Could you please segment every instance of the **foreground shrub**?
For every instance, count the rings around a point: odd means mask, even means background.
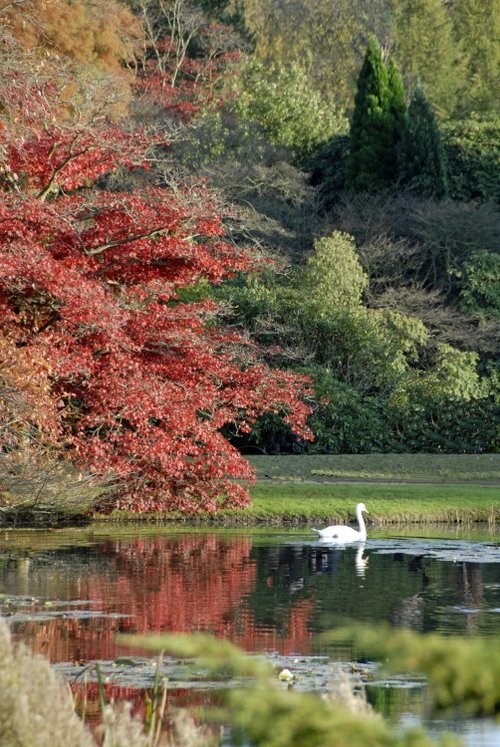
[[[69,747],[95,747],[95,741],[87,728],[75,713],[69,689],[61,678],[57,676],[43,657],[33,655],[23,646],[13,647],[8,626],[2,621],[0,627],[0,742],[3,747]]]
[[[500,648],[498,639],[481,640],[455,636],[444,637],[437,634],[422,635],[406,629],[392,630],[381,628],[373,630],[363,626],[351,626],[347,629],[326,634],[329,640],[356,640],[359,655],[367,655],[383,661],[385,668],[392,672],[410,671],[423,673],[427,676],[433,709],[437,711],[446,711],[458,708],[464,713],[482,716],[500,715]]]
[[[252,676],[255,680],[251,686],[227,691],[225,697],[226,705],[220,717],[232,725],[242,744],[250,744],[256,747],[343,747],[354,745],[358,747],[431,747],[456,745],[455,739],[446,737],[434,743],[421,729],[410,729],[399,735],[378,715],[374,713],[363,698],[345,695],[345,681],[333,688],[327,697],[320,698],[313,694],[284,689],[265,662],[246,655],[229,641],[220,641],[210,636],[201,634],[181,635],[121,636],[123,642],[153,650],[166,650],[172,655],[196,658],[198,663],[221,676]]]

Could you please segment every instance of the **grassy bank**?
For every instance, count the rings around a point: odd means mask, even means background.
[[[282,523],[296,525],[304,525],[352,519],[355,503],[363,501],[369,509],[369,521],[374,527],[391,524],[448,522],[453,523],[486,522],[493,524],[500,521],[500,455],[369,454],[365,455],[312,455],[254,456],[248,457],[256,471],[257,483],[250,487],[252,506],[243,512],[226,512],[215,520],[239,523]]]
[[[318,522],[344,521],[353,517],[355,504],[364,501],[369,511],[369,523],[375,526],[382,526],[393,523],[464,523],[482,521],[493,523],[500,521],[500,487],[494,486],[459,485],[410,485],[346,483],[330,484],[324,483],[284,484],[258,483],[251,488],[252,505],[246,512],[249,521],[280,522],[309,525]]]
[[[320,523],[345,522],[353,518],[355,503],[362,501],[368,506],[370,525],[380,527],[391,524],[488,522],[491,526],[500,521],[500,455],[395,455],[372,454],[368,455],[255,456],[249,458],[256,470],[257,482],[249,487],[253,502],[248,508],[211,514],[185,515],[178,512],[142,514],[120,511],[101,517],[93,517],[103,522],[178,523],[214,526],[246,526],[262,524],[275,525],[308,526]],[[65,483],[64,500],[59,500],[62,491],[50,491],[51,506],[39,496],[35,502],[38,513],[43,509],[43,521],[24,520],[20,509],[33,511],[32,499],[21,496],[0,508],[0,526],[38,525],[57,526],[58,510],[67,512],[58,525],[79,523],[80,515],[86,513],[85,520],[90,521],[89,501],[82,498],[93,497],[94,486],[76,480],[71,491]],[[43,474],[46,493],[50,486]]]
[[[420,484],[324,483],[305,482],[297,483],[278,483],[261,481],[249,487],[253,502],[246,509],[226,510],[211,514],[184,515],[177,513],[134,514],[129,512],[117,511],[103,519],[107,521],[172,522],[196,525],[231,526],[248,526],[262,524],[292,526],[310,526],[318,523],[353,520],[355,503],[364,502],[369,510],[369,522],[372,526],[381,527],[391,524],[432,523],[457,523],[488,522],[490,526],[500,522],[500,486],[463,484],[447,485]]]
[[[282,482],[313,481],[379,481],[396,482],[401,481],[443,484],[461,482],[469,483],[500,484],[500,454],[461,455],[423,454],[366,454],[358,455],[342,454],[340,455],[301,455],[251,456],[247,457],[255,469],[258,479],[270,479]]]

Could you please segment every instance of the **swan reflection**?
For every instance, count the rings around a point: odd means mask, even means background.
[[[364,557],[365,545],[364,541],[359,543],[351,544],[351,548],[357,547],[354,559],[355,572],[358,577],[364,578],[366,570],[369,560],[369,556]],[[317,543],[317,545],[328,547],[339,559],[346,550],[345,546],[343,547],[337,543],[325,538],[320,538]],[[322,559],[322,565],[321,572],[326,572],[331,571],[331,553],[330,553]]]
[[[365,543],[359,543],[355,558],[355,563],[356,575],[360,577],[364,578],[367,565],[368,565],[369,557],[364,557]]]

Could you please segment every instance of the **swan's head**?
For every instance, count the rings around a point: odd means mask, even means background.
[[[368,511],[364,503],[361,503],[357,504],[356,510],[359,512],[364,512],[368,513]]]

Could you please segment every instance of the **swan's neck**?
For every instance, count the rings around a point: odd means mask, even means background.
[[[357,521],[358,521],[360,537],[362,541],[366,540],[366,536],[367,536],[365,523],[362,511],[359,508],[356,512]]]

